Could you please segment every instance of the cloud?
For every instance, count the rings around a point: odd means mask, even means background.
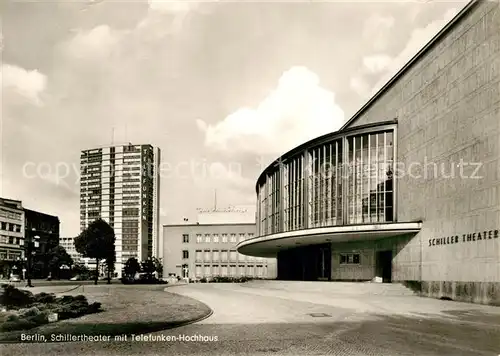
[[[415,29],[411,34],[406,46],[404,48],[392,61],[389,61],[386,71],[383,75],[372,88],[371,93],[373,95],[379,90],[413,57],[458,13],[458,9],[452,8],[447,11],[442,18],[431,23],[425,27]]]
[[[202,1],[170,1],[148,0],[149,7],[149,11],[146,17],[138,24],[137,28],[142,30],[147,29],[154,29],[155,31],[154,36],[157,37],[180,32],[184,26],[187,19],[190,14],[196,11],[199,11]]]
[[[47,77],[42,73],[37,70],[32,70],[30,71],[15,65],[6,64],[2,64],[1,69],[1,74],[0,78],[2,90],[9,90],[13,91],[37,105],[41,105],[42,101],[39,95],[46,89],[47,83]]]
[[[375,51],[382,51],[386,49],[388,45],[390,37],[390,32],[394,25],[395,21],[394,17],[390,16],[384,16],[375,13],[370,16],[366,21],[364,25],[363,32],[363,38],[369,41]]]
[[[212,163],[205,164],[199,169],[193,171],[193,176],[192,176],[195,186],[203,187],[222,188],[245,189],[254,184],[254,180],[246,177],[244,177],[243,168],[243,164],[239,162],[210,162]]]
[[[149,8],[154,11],[157,11],[163,13],[182,14],[191,11],[199,6],[199,2],[185,1],[168,1],[148,0]]]
[[[201,120],[197,120],[197,125],[205,134],[205,145],[212,148],[232,152],[263,154],[279,154],[315,137],[339,129],[344,121],[344,111],[335,103],[335,94],[319,86],[319,76],[304,67],[292,67],[291,69],[283,73],[276,88],[255,108],[240,108],[215,125],[211,125]]]
[[[410,35],[405,47],[396,56],[392,57],[386,54],[373,54],[363,57],[362,66],[357,74],[350,81],[350,87],[363,97],[372,96],[379,90],[413,57],[459,12],[455,7],[447,11],[441,19],[431,22],[426,27],[414,29]],[[370,84],[370,80],[369,76],[377,73],[381,73],[374,85]]]
[[[364,57],[363,60],[363,64],[366,69],[371,73],[378,73],[386,69],[390,64],[392,60],[393,59],[389,56],[385,54],[376,54],[378,55],[373,55]]]
[[[368,93],[370,90],[370,86],[368,82],[361,76],[355,76],[350,79],[350,80],[349,84],[351,88],[352,89],[356,92],[360,94]]]
[[[112,52],[115,46],[120,40],[123,33],[121,33],[112,29],[106,25],[100,25],[88,31],[78,31],[74,37],[67,43],[66,49],[71,56],[78,58],[90,58],[103,59],[109,56]]]

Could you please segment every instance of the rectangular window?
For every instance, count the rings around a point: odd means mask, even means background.
[[[204,276],[206,277],[210,277],[211,275],[210,266],[207,266],[207,264],[204,268]]]
[[[340,254],[340,264],[360,264],[360,254],[354,253],[349,253],[345,254]]]
[[[245,234],[241,233],[239,236],[239,242],[243,242],[245,239]]]
[[[213,253],[213,262],[219,262],[219,257],[220,259],[219,252],[218,250],[214,250]]]
[[[227,250],[223,250],[221,256],[221,261],[224,262],[228,262],[228,252]]]
[[[184,234],[182,235],[183,239],[183,243],[189,243],[189,236],[188,234]]]
[[[219,243],[219,235],[217,234],[213,234],[213,243]]]
[[[230,242],[232,243],[236,243],[237,242],[236,239],[236,234],[231,234],[230,238]]]
[[[202,236],[201,234],[197,234],[196,237],[196,242],[198,243],[202,243],[203,239],[202,241]]]
[[[205,262],[209,262],[211,261],[211,257],[210,250],[205,250],[204,253],[204,260]]]
[[[228,241],[228,235],[226,234],[222,234],[222,243],[227,243]]]
[[[230,261],[232,262],[236,262],[237,256],[237,251],[230,251]]]
[[[197,278],[200,278],[202,275],[202,266],[200,265],[196,265],[195,274]]]
[[[227,265],[223,265],[221,269],[221,276],[226,277],[228,274],[228,267]]]
[[[202,259],[202,251],[200,250],[196,250],[195,259],[196,257],[196,262],[200,262]]]
[[[205,234],[205,243],[210,243],[211,239],[210,238],[210,234]]]
[[[244,276],[245,274],[245,267],[244,265],[240,265],[238,266],[239,274],[240,276]]]
[[[182,253],[183,259],[188,259],[189,257],[189,251],[187,250],[183,250]]]

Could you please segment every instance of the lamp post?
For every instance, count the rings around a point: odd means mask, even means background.
[[[26,259],[27,263],[26,266],[27,272],[26,270],[27,280],[27,287],[33,287],[32,283],[31,282],[31,272],[32,256],[34,252],[34,248],[38,248],[39,246],[39,241],[37,241],[41,238],[38,236],[32,236],[31,234],[27,234],[27,235],[24,240],[20,240],[23,242],[25,249],[26,255]]]

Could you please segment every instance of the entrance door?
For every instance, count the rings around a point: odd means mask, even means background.
[[[392,250],[386,251],[377,251],[376,268],[376,272],[377,276],[382,277],[382,281],[385,283],[392,283]]]
[[[331,250],[329,246],[325,247],[321,247],[319,251],[319,274],[318,279],[321,280],[330,280],[331,268]]]
[[[189,268],[187,264],[183,264],[185,265],[182,265],[182,277],[184,278],[188,278],[189,276]]]

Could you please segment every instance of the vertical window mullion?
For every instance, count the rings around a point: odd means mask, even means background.
[[[317,196],[316,187],[317,181],[316,183],[317,178],[316,163],[317,156],[316,158],[316,151],[314,148],[312,151],[313,155],[312,164],[312,195],[313,196],[312,203],[312,212],[313,226],[316,227],[317,225],[317,220],[316,216],[317,212]]]
[[[375,153],[376,151],[375,168],[376,180],[375,201],[376,221],[379,222],[379,135],[375,133],[376,143],[376,148]]]
[[[368,181],[368,187],[367,185],[368,193],[368,202],[367,206],[368,212],[367,211],[368,217],[368,221],[372,223],[371,214],[371,185],[370,187],[371,181],[371,176],[372,172],[371,167],[372,164],[371,159],[371,139],[372,135],[368,134],[368,141],[367,145],[368,149],[367,159],[368,159],[367,165],[368,175],[367,177]]]
[[[326,160],[326,145],[323,145],[323,152],[320,169],[320,178],[322,183],[321,188],[322,186],[322,226],[326,226],[326,184],[324,172]]]
[[[383,147],[384,153],[384,173],[385,175],[383,183],[383,195],[384,199],[383,210],[383,222],[385,222],[387,218],[386,213],[386,203],[387,205],[386,199],[387,195],[386,194],[387,188],[386,184],[387,180],[387,174],[386,170],[387,160],[387,132],[384,132],[384,149]]]

